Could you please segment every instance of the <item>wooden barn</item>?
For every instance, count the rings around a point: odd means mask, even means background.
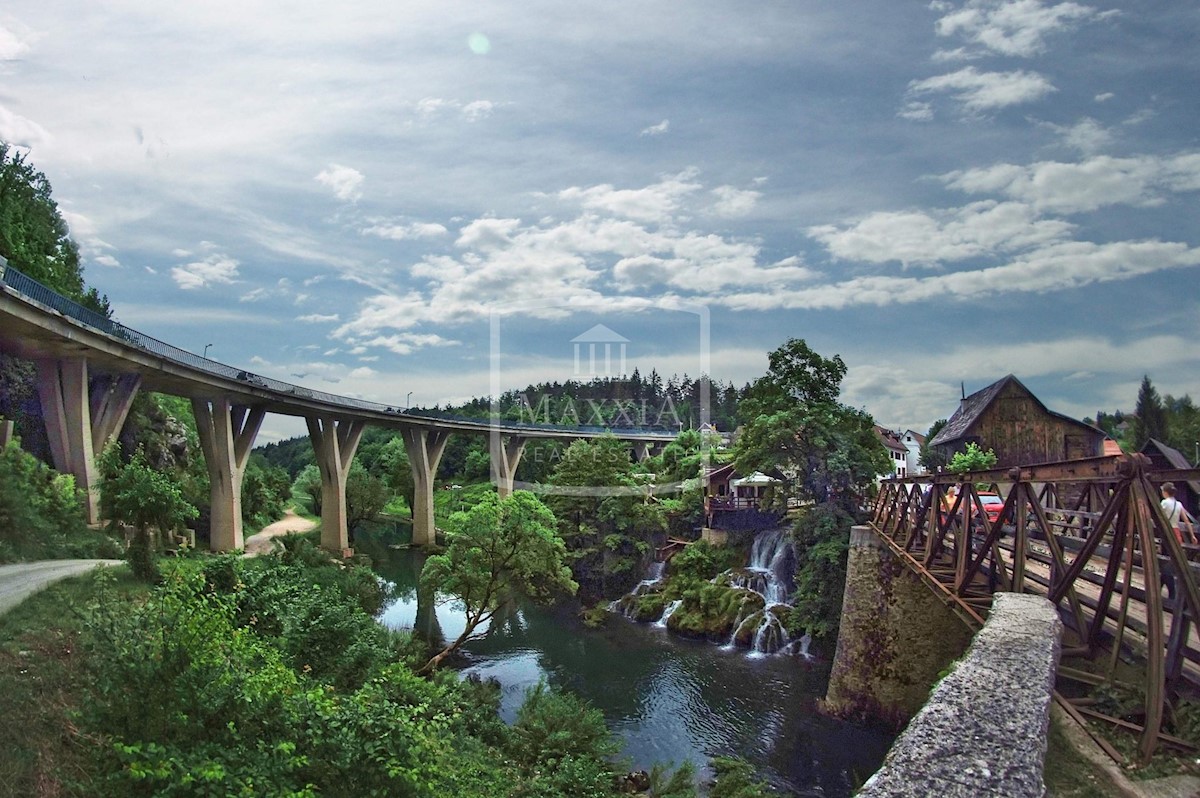
[[[1102,455],[1106,434],[1100,429],[1049,409],[1012,374],[961,400],[960,406],[942,430],[929,442],[929,446],[951,457],[973,442],[983,449],[992,449],[997,456],[997,468],[1083,458]]]

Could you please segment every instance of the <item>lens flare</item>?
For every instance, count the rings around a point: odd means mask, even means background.
[[[481,33],[476,32],[469,35],[467,41],[468,46],[471,51],[478,55],[485,55],[489,53],[491,48],[490,42],[487,36]]]

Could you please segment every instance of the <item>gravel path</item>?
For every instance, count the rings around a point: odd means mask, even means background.
[[[288,508],[283,518],[269,525],[256,534],[244,539],[244,552],[248,557],[271,552],[274,546],[273,538],[297,532],[305,532],[317,527],[317,522],[298,516],[292,508]]]
[[[68,577],[88,572],[96,568],[122,564],[123,560],[97,559],[77,559],[73,560],[57,560],[10,564],[0,566],[0,615],[21,603],[27,597],[52,583]]]

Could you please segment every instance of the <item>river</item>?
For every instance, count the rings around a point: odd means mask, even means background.
[[[601,629],[589,629],[578,620],[576,605],[546,608],[523,604],[495,622],[485,639],[469,642],[460,664],[464,672],[498,680],[502,689],[501,715],[511,723],[527,689],[542,680],[577,693],[603,712],[611,730],[621,739],[631,769],[649,769],[656,763],[680,763],[688,759],[702,771],[711,755],[737,755],[754,763],[763,777],[790,796],[849,796],[879,766],[893,738],[887,733],[833,720],[816,712],[816,701],[824,695],[829,671],[828,653],[814,649],[812,660],[793,655],[750,656],[744,651],[681,638],[651,624],[639,624],[614,614]],[[358,535],[355,548],[372,557],[378,574],[396,584],[395,597],[379,616],[382,623],[398,630],[435,625],[446,638],[462,632],[462,617],[448,600],[418,607],[416,583],[423,555],[415,550],[389,548],[373,535]]]

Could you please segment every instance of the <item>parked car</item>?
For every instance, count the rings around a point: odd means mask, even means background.
[[[989,523],[995,523],[999,518],[1004,505],[1004,501],[998,494],[989,492],[980,492],[978,495]]]

